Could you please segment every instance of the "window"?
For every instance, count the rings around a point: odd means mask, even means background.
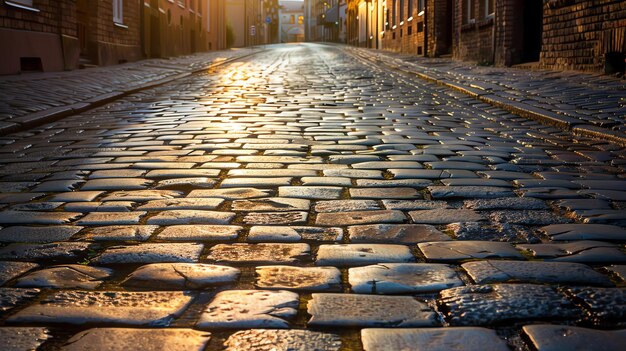
[[[304,23],[304,16],[298,16],[298,24],[301,25]]]
[[[392,10],[391,21],[392,29],[396,29],[392,27],[395,27],[397,18],[397,0],[393,0],[392,5]]]
[[[8,5],[23,9],[38,12],[40,10],[33,8],[33,0],[6,0],[3,2]]]
[[[485,12],[484,10],[485,18],[493,17],[495,11],[494,0],[483,0],[484,2],[484,6]]]
[[[410,17],[414,16],[413,15],[413,4],[415,0],[408,0],[408,6],[407,15]]]
[[[178,5],[183,8],[185,8],[186,4],[186,0],[178,0]]]
[[[420,16],[424,15],[425,7],[425,0],[418,0],[418,7],[417,12],[418,10],[418,16]]]
[[[470,24],[475,23],[475,17],[474,0],[463,0],[463,19],[462,23],[465,24]]]
[[[195,9],[195,1],[193,0],[189,0],[189,4],[188,6],[190,11],[194,11]]]
[[[118,24],[122,24],[124,23],[123,18],[123,0],[113,0],[113,22]]]
[[[399,3],[399,13],[401,23],[405,18],[404,15],[404,0],[400,0]]]

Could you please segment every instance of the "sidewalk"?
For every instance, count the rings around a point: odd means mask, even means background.
[[[608,139],[626,145],[626,80],[597,74],[543,70],[529,70],[478,66],[471,63],[439,58],[426,58],[375,50],[350,47],[350,52],[379,64],[383,64],[466,93],[483,101],[529,118],[537,119],[580,134]]]
[[[209,68],[222,63],[260,51],[260,47],[200,53],[167,59],[149,59],[120,65],[61,72],[29,73],[18,75],[0,76],[0,135],[22,130],[89,109],[133,92],[162,84]]]

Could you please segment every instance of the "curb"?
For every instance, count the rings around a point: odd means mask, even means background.
[[[551,111],[520,102],[514,102],[496,95],[492,94],[487,90],[483,90],[478,87],[467,86],[451,81],[430,76],[424,73],[410,70],[398,67],[392,67],[396,70],[411,75],[416,76],[423,80],[447,87],[494,106],[519,115],[522,117],[535,120],[541,123],[559,128],[573,133],[578,136],[602,139],[613,142],[622,146],[626,146],[626,134],[597,126],[588,123],[583,120],[558,114]],[[363,55],[357,50],[353,49],[348,51],[351,55],[374,64],[382,64],[390,67],[392,66],[374,58],[370,58]]]
[[[205,72],[228,63],[255,55],[263,52],[266,50],[259,50],[245,55],[229,58],[219,62],[214,62],[208,65],[181,73],[155,80],[127,90],[115,91],[110,92],[96,96],[84,101],[69,105],[54,107],[45,110],[14,118],[0,126],[0,136],[5,136],[12,133],[22,132],[35,127],[62,119],[69,116],[84,112],[91,109],[96,108],[118,99],[140,91],[160,86],[182,78]]]

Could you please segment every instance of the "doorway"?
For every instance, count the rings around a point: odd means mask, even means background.
[[[525,0],[523,3],[523,43],[521,59],[523,63],[539,61],[541,52],[542,42],[543,10],[543,0]]]
[[[88,50],[89,24],[89,0],[77,0],[76,6],[77,10],[77,34],[79,43],[80,55],[81,59],[87,59],[89,55]]]

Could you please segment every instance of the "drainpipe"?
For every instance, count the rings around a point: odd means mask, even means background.
[[[496,36],[498,32],[495,28],[499,25],[497,20],[498,16],[498,1],[495,1],[494,4],[495,7],[494,12],[494,19],[493,17],[494,22],[492,28],[492,65],[494,65],[495,67],[496,61],[496,42],[497,44]]]

